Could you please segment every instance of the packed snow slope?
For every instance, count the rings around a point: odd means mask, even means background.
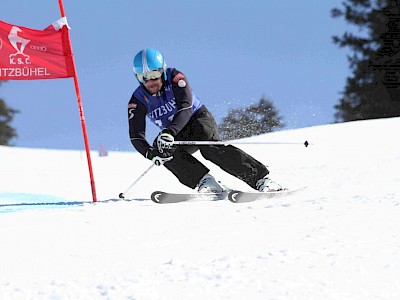
[[[126,153],[110,152],[107,157],[100,157],[93,151],[92,160],[99,203],[92,204],[85,152],[0,147],[0,299],[258,299],[400,299],[400,140],[395,133],[400,126],[400,117],[321,126],[277,132],[255,137],[248,140],[271,142],[303,142],[307,140],[313,144],[306,148],[301,145],[239,145],[270,168],[272,178],[290,188],[307,185],[307,190],[290,197],[236,205],[228,201],[199,202],[159,205],[147,200],[154,190],[177,192],[189,191],[162,167],[154,167],[127,194],[129,201],[116,200],[148,167],[150,162],[134,152]],[[248,190],[247,186],[208,162],[204,161],[217,179],[234,188]]]

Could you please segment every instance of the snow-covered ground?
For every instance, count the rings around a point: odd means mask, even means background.
[[[289,187],[308,186],[305,191],[290,197],[236,205],[228,201],[202,202],[158,205],[148,200],[152,190],[189,191],[163,168],[152,168],[127,195],[132,201],[114,201],[151,163],[136,153],[110,152],[108,157],[100,157],[94,151],[92,159],[99,203],[92,204],[85,152],[0,147],[0,299],[283,299],[400,299],[400,140],[396,133],[400,125],[400,118],[392,118],[313,127],[279,132],[251,138],[255,141],[309,142],[315,144],[307,148],[300,145],[239,145],[246,151],[270,167],[271,177]],[[215,176],[229,186],[241,189],[249,189],[245,185],[206,161]]]

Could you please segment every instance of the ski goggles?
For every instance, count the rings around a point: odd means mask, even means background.
[[[164,69],[162,68],[156,70],[143,73],[137,74],[136,75],[137,78],[139,82],[144,83],[147,81],[152,80],[154,80],[160,78],[164,72]]]

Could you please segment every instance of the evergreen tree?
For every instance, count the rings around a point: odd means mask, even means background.
[[[236,139],[258,135],[274,131],[275,129],[283,127],[282,119],[271,101],[267,99],[263,96],[257,104],[248,107],[244,109],[230,109],[227,116],[223,118],[222,122],[219,126],[220,135],[223,140],[229,140]]]
[[[5,100],[0,99],[0,145],[10,145],[10,140],[18,136],[15,130],[15,129],[10,126],[11,121],[13,120],[14,114],[18,113],[18,111],[13,109],[9,108],[4,101]]]
[[[347,0],[343,2],[344,9],[333,8],[332,13],[333,18],[344,17],[347,22],[353,24],[359,28],[360,37],[346,31],[341,37],[334,36],[332,41],[340,47],[349,47],[354,54],[348,56],[352,76],[348,78],[340,103],[335,106],[336,112],[335,117],[337,121],[347,121],[400,116],[400,5],[399,0]]]

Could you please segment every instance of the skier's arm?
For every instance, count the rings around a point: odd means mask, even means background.
[[[192,93],[189,83],[185,75],[175,69],[172,74],[172,86],[178,111],[175,114],[173,119],[169,125],[163,130],[165,130],[175,136],[180,132],[190,119],[192,115],[192,104],[193,100]]]
[[[133,96],[132,97],[128,105],[129,132],[131,142],[135,149],[145,157],[146,157],[146,153],[150,147],[149,143],[147,142],[145,133],[146,129],[146,113],[147,111],[145,106],[138,100]]]

